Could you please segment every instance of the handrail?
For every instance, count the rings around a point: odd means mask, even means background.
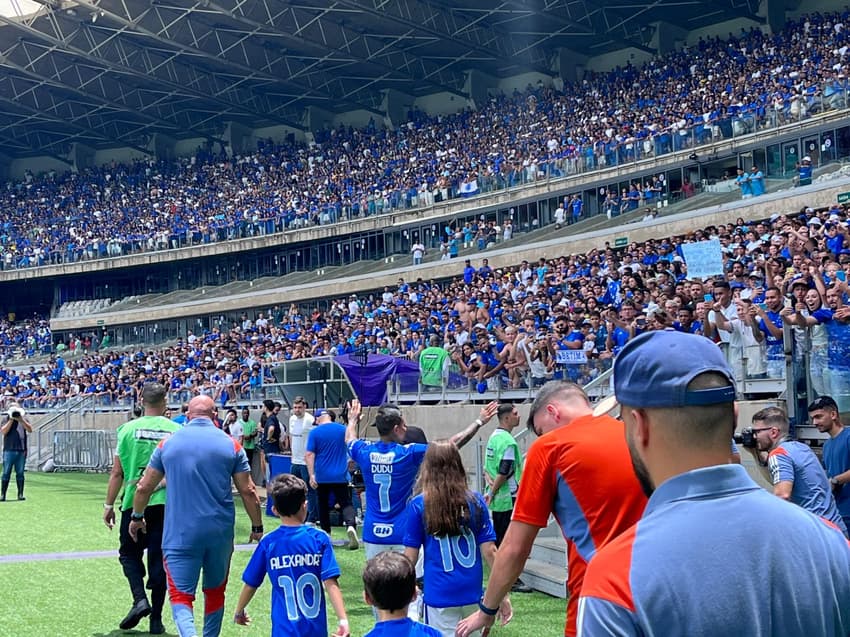
[[[71,423],[71,414],[77,411],[83,412],[89,402],[93,404],[93,397],[89,395],[84,395],[76,398],[74,402],[66,404],[61,411],[53,415],[46,421],[38,426],[35,431],[35,438],[36,442],[35,449],[28,452],[27,463],[28,467],[39,468],[48,460],[52,453],[54,433],[60,429],[63,422],[65,429],[70,429]]]

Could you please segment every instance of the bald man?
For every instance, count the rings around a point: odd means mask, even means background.
[[[215,405],[209,396],[198,396],[189,402],[186,426],[158,444],[138,485],[134,496],[129,533],[134,540],[146,530],[144,512],[152,493],[163,479],[167,478],[166,505],[162,545],[173,617],[180,637],[194,637],[198,634],[194,624],[193,607],[198,581],[202,571],[205,608],[203,637],[216,637],[220,634],[224,607],[224,595],[234,540],[235,511],[231,488],[231,478],[236,485],[252,523],[251,541],[261,539],[263,532],[261,508],[246,455],[240,444],[214,425]]]

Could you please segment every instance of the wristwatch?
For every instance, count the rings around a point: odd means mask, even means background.
[[[144,513],[137,513],[133,511],[130,516],[132,521],[142,521],[144,518]]]
[[[829,479],[830,485],[833,487],[840,486],[841,483],[838,481],[836,477],[833,477]]]

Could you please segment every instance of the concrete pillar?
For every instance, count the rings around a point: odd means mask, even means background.
[[[92,148],[76,141],[72,147],[71,151],[68,158],[74,167],[74,170],[78,172],[93,165],[94,157],[96,151]]]
[[[784,28],[786,16],[786,0],[762,0],[759,7],[759,15],[764,15],[766,19],[766,24],[772,34],[780,33]]]
[[[688,34],[687,30],[673,24],[666,22],[660,21],[650,24],[654,29],[654,33],[650,42],[650,46],[655,49],[658,55],[665,55],[675,50],[678,45],[685,42]]]
[[[490,95],[489,89],[498,87],[498,83],[497,79],[476,69],[466,70],[466,80],[464,86],[464,90],[472,107],[478,109],[482,108],[488,103]]]
[[[173,138],[161,132],[157,132],[152,135],[148,147],[149,152],[152,153],[157,160],[170,160],[175,158],[175,152],[176,140]]]
[[[557,49],[553,65],[553,70],[564,85],[569,84],[574,84],[582,80],[588,59],[588,57],[570,49],[564,48]]]
[[[0,181],[4,181],[8,180],[10,172],[10,166],[12,159],[8,156],[0,152]]]
[[[387,126],[393,129],[398,127],[408,121],[408,113],[414,102],[414,97],[400,91],[393,89],[387,89],[383,91],[383,98],[381,108],[385,115],[385,121]]]
[[[252,152],[253,148],[248,147],[252,144],[252,130],[237,122],[231,121],[226,123],[223,139],[225,144],[229,146],[228,156],[239,155]]]
[[[333,114],[315,106],[309,106],[305,111],[305,116],[304,123],[307,130],[313,133],[321,131],[328,127],[332,126]]]

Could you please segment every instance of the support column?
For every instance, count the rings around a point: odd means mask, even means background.
[[[553,70],[564,85],[577,83],[583,78],[588,58],[588,57],[567,48],[559,48],[556,52],[557,54],[554,59]]]
[[[74,170],[78,172],[93,165],[94,161],[94,156],[96,151],[92,148],[81,143],[75,142],[70,153],[68,158],[74,167]]]
[[[171,160],[175,158],[175,152],[176,140],[169,136],[160,132],[153,134],[147,148],[154,156],[158,160]]]
[[[235,121],[229,121],[226,125],[223,137],[224,142],[230,147],[228,156],[241,155],[254,149],[249,148],[252,141],[252,131],[247,127]]]
[[[687,30],[673,24],[666,22],[660,21],[650,24],[655,29],[649,46],[656,50],[657,55],[665,55],[675,50],[681,44],[685,42],[688,34]]]
[[[7,181],[9,177],[10,171],[10,167],[12,159],[8,156],[0,152],[0,181]]]
[[[466,71],[466,80],[464,85],[464,89],[471,106],[476,109],[482,108],[488,103],[490,95],[489,89],[498,87],[498,81],[493,77],[478,70],[473,69]]]
[[[759,15],[765,16],[767,26],[772,34],[780,33],[784,29],[786,16],[786,4],[785,0],[762,0],[759,7]]]
[[[383,91],[383,99],[381,105],[381,109],[384,113],[387,126],[393,129],[398,127],[408,121],[408,114],[414,102],[414,97],[395,89],[387,89]]]

